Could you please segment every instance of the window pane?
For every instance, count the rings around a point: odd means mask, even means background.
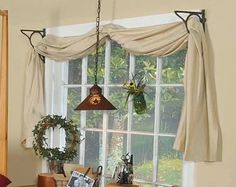
[[[137,80],[141,80],[144,76],[146,79],[146,83],[149,84],[155,84],[156,82],[156,71],[157,73],[156,66],[156,57],[144,56],[135,56],[135,79]]]
[[[187,50],[180,50],[172,55],[165,57],[162,58],[162,68],[161,83],[165,84],[182,83],[183,83],[184,71],[184,65],[186,53]]]
[[[103,124],[103,111],[97,110],[88,110],[86,116],[87,116],[86,123],[86,127],[89,128],[102,128]]]
[[[159,147],[158,156],[159,160],[158,161],[158,182],[168,184],[172,184],[179,185],[181,184],[182,168],[182,154],[172,149],[175,137],[159,137],[159,144],[158,149]]]
[[[119,44],[114,41],[111,41],[111,55],[110,74],[110,80],[112,84],[123,84],[124,82],[124,81],[128,80],[129,70],[129,55]]]
[[[105,47],[103,44],[103,46],[99,48],[99,52],[98,65],[98,70],[97,74],[98,84],[103,84],[104,82],[104,74],[105,58]],[[95,52],[88,56],[88,62],[87,77],[88,75],[87,82],[89,84],[94,84],[95,67]]]
[[[78,59],[74,60],[70,60],[68,66],[68,84],[81,84],[82,68],[82,61],[81,59]]]
[[[102,151],[102,133],[98,132],[88,132],[87,130],[85,140],[85,166],[90,166],[96,169],[99,164],[100,166],[101,161]]]
[[[144,114],[138,115],[135,113],[134,113],[133,118],[134,124],[133,122],[132,129],[132,130],[137,131],[144,131],[153,132],[154,128],[154,119],[155,113],[154,115],[155,109],[155,87],[150,87],[150,86],[145,88],[145,91],[147,94],[144,93],[145,101],[146,99],[147,110]]]
[[[106,145],[107,153],[107,163],[106,174],[111,175],[113,172],[115,168],[118,164],[118,162],[121,162],[121,156],[125,154],[126,154],[126,150],[127,150],[126,146],[127,142],[127,136],[126,134],[108,133],[107,136],[107,147]]]
[[[78,125],[79,128],[80,126],[80,112],[73,110],[77,107],[81,100],[81,88],[68,88],[67,103],[67,118],[71,120],[73,120],[74,123]]]
[[[125,102],[127,95],[124,89],[120,87],[112,87],[110,88],[109,89],[109,100],[117,109],[118,110],[111,111],[111,115],[109,115],[109,119],[108,128],[111,129],[122,130],[126,130],[127,128],[127,120],[128,108],[126,103]]]
[[[182,108],[182,105],[184,97],[184,92],[183,87],[162,87],[161,90],[160,112],[160,132],[171,133],[176,133],[179,121]]]
[[[131,152],[134,156],[133,161],[134,159],[134,177],[137,179],[142,179],[148,181],[152,181],[153,175],[153,136],[137,135],[132,135],[131,140]]]

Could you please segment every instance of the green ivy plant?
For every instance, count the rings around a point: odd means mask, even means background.
[[[49,161],[55,160],[60,161],[70,161],[74,159],[77,155],[77,146],[80,142],[80,137],[81,135],[77,128],[77,127],[73,122],[72,120],[67,121],[66,119],[61,116],[57,115],[47,115],[42,118],[35,127],[33,131],[34,140],[33,143],[33,147],[36,154],[37,155],[42,158],[46,158]],[[50,128],[54,129],[58,127],[65,130],[66,136],[66,147],[61,151],[58,147],[54,148],[48,148],[47,139],[45,135],[47,130]]]

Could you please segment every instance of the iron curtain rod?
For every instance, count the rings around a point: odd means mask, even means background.
[[[34,46],[32,42],[32,38],[34,36],[32,35],[39,34],[42,38],[45,37],[46,33],[46,29],[40,30],[34,30],[26,29],[22,29],[20,30],[22,34],[26,36],[29,40],[30,44],[32,47],[33,49],[34,47]],[[44,62],[42,63],[45,63],[45,57],[39,54],[40,59]]]
[[[199,12],[193,11],[185,11],[175,10],[174,12],[184,23],[187,31],[189,34],[189,30],[187,24],[187,23],[190,17],[195,15],[196,16],[198,17],[203,26],[204,32],[205,30],[205,24],[206,20],[205,13],[205,9],[204,9]],[[42,38],[45,37],[46,33],[46,31],[45,29],[41,30],[22,29],[21,29],[21,33],[25,35],[29,40],[31,46],[34,48],[34,46],[32,42],[32,36],[35,34],[39,34]],[[183,14],[181,13],[185,14],[189,14],[185,20],[180,14]],[[41,60],[45,63],[45,57],[41,55],[39,55]],[[27,32],[29,33],[31,34],[27,34]]]
[[[206,20],[205,13],[205,9],[201,10],[200,12],[190,11],[181,11],[177,10],[173,12],[184,22],[184,23],[186,27],[187,32],[189,33],[189,30],[187,24],[188,21],[191,16],[197,16],[202,24],[203,26],[204,32],[205,30],[205,24]],[[187,14],[189,14],[186,19],[185,19],[179,15],[182,13]]]

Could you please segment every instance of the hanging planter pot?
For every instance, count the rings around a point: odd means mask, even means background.
[[[146,112],[147,107],[144,95],[144,89],[145,87],[144,78],[138,81],[135,80],[135,76],[133,76],[133,79],[124,83],[123,88],[125,88],[127,91],[128,95],[126,99],[126,103],[127,103],[129,96],[132,95],[133,97],[133,103],[134,109],[137,114],[142,114]]]
[[[139,94],[134,96],[133,99],[133,103],[134,109],[137,114],[141,114],[145,113],[147,108],[146,101],[144,95],[143,91],[142,93],[141,91]]]

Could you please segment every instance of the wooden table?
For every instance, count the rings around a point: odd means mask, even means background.
[[[37,187],[56,187],[56,183],[52,174],[46,173],[40,173],[42,174],[38,174],[38,178]]]
[[[106,187],[139,187],[139,185],[129,184],[124,184],[114,183],[113,183],[106,184]]]

